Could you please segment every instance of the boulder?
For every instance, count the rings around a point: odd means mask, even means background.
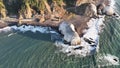
[[[97,8],[95,4],[89,3],[85,3],[83,4],[79,5],[81,6],[77,6],[75,10],[76,10],[75,14],[76,13],[83,16],[93,17],[97,17]]]
[[[103,8],[103,13],[107,14],[105,15],[110,15],[111,16],[115,13],[113,8],[109,6],[105,6],[104,10]]]
[[[87,21],[88,23],[90,19],[90,17],[77,15],[75,16],[66,22],[72,23],[74,26],[76,31],[79,35],[81,38],[83,35],[85,30],[88,29]]]
[[[80,44],[80,38],[78,34],[75,30],[75,28],[73,24],[70,24],[66,22],[62,22],[59,26],[59,31],[65,36],[63,37],[65,41],[70,42],[71,45],[76,45]]]
[[[101,15],[106,14],[104,15],[113,16],[117,17],[117,14],[115,12],[113,7],[109,5],[104,5],[106,4],[102,3],[98,5],[97,8],[97,13]]]
[[[101,15],[103,14],[103,9],[105,8],[105,4],[101,3],[103,4],[99,4],[97,7],[97,13]]]
[[[113,8],[110,6],[106,6],[103,2],[101,5],[100,3],[97,7],[97,11],[99,12],[96,13],[101,14],[103,14],[110,15],[110,16],[114,14],[115,13]]]

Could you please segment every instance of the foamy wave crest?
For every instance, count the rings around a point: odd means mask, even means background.
[[[60,48],[60,52],[66,53],[68,56],[72,55],[86,57],[84,56],[92,55],[97,52],[99,52],[99,35],[102,31],[102,30],[105,26],[104,22],[103,24],[104,18],[106,16],[99,16],[101,17],[96,19],[92,18],[91,19],[87,24],[89,29],[85,30],[84,29],[84,34],[82,38],[81,36],[81,44],[80,45],[72,46],[68,45],[70,44],[65,44],[64,42],[58,41],[55,42],[55,45]],[[111,8],[112,6],[114,9],[115,5],[114,7],[115,1],[113,0],[109,0],[109,4]]]
[[[72,55],[84,57],[89,55],[93,55],[97,50],[98,53],[99,49],[99,34],[103,28],[102,26],[104,25],[103,20],[104,22],[104,16],[102,16],[102,17],[98,19],[94,19],[92,18],[87,24],[89,28],[90,29],[86,30],[85,34],[84,34],[82,38],[81,36],[81,44],[79,45],[73,46],[67,45],[69,44],[64,44],[64,42],[58,41],[55,42],[55,45],[60,48],[60,52],[66,53],[68,56]]]
[[[2,28],[0,29],[0,33],[5,32],[5,33],[11,31],[12,29],[12,28],[8,26],[4,28]]]
[[[25,33],[23,32],[30,31],[36,33],[34,32],[47,33],[58,33],[52,29],[53,28],[47,27],[35,26],[27,25],[29,26],[24,25],[18,26],[14,25],[16,26],[8,26],[1,29],[0,28],[0,33],[3,32],[8,32],[14,30],[19,31]]]
[[[22,32],[30,31],[35,33],[35,32],[39,31],[37,32],[44,33],[58,33],[56,32],[49,27],[44,27],[38,26],[34,26],[28,25],[30,26],[23,25],[21,26],[11,26],[12,29],[21,31]]]
[[[115,0],[108,0],[109,2],[110,7],[115,8]]]
[[[98,65],[98,67],[101,67],[114,65],[119,65],[119,58],[113,55],[109,54],[105,54],[103,55],[99,55],[97,59]]]

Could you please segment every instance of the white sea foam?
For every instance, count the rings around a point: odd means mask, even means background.
[[[119,58],[113,55],[109,54],[105,54],[103,55],[99,55],[97,58],[98,66],[101,67],[113,65],[119,65],[120,63],[119,62]]]
[[[17,33],[11,33],[7,35],[9,36],[8,37],[12,36],[13,35]]]
[[[90,29],[86,30],[86,32],[83,36],[82,38],[81,36],[81,44],[80,45],[72,46],[71,46],[67,44],[62,43],[64,42],[56,41],[55,44],[56,46],[62,49],[59,50],[64,53],[67,53],[68,56],[72,55],[84,57],[90,55],[94,54],[96,51],[97,50],[98,52],[99,48],[99,32],[100,32],[102,28],[101,29],[101,25],[105,25],[103,24],[104,18],[104,16],[102,16],[102,17],[98,19],[94,19],[92,18],[87,24],[89,28]],[[89,43],[85,40],[93,41],[90,43]]]
[[[57,33],[57,32],[53,30],[49,27],[45,27],[37,26],[33,26],[29,25],[29,26],[24,25],[18,26],[14,25],[16,26],[8,26],[1,29],[0,28],[0,33],[3,32],[8,32],[14,30],[19,31],[25,33],[23,32],[29,31],[33,32],[36,33],[34,32],[47,33]]]
[[[12,30],[11,27],[7,26],[9,27],[2,28],[0,29],[0,33],[3,32],[8,32]]]
[[[61,41],[63,40],[59,41],[56,41],[55,44],[57,47],[61,48],[60,51],[60,52],[67,53],[68,56],[72,55],[85,57],[86,56],[94,54],[96,51],[96,50],[99,51],[99,34],[103,28],[104,24],[103,22],[104,20],[104,16],[100,16],[102,17],[95,19],[91,18],[91,19],[87,24],[89,28],[90,29],[86,30],[84,35],[83,36],[82,38],[81,36],[81,43],[80,45],[72,46],[71,46],[67,44],[63,44],[65,43]],[[21,26],[16,26],[6,27],[2,29],[0,29],[0,32],[7,32],[12,30],[16,30],[20,31],[24,33],[24,32],[29,31],[34,32],[34,33],[38,31],[38,32],[45,33],[57,33],[57,32],[53,30],[49,27],[34,26],[28,25],[30,26],[23,25]],[[114,7],[115,2],[113,1],[115,0],[109,0],[110,2],[109,6],[110,5],[112,7]],[[93,42],[89,43],[84,39],[90,40],[88,41],[92,41]],[[11,34],[9,35],[7,36],[9,36],[13,35]]]
[[[60,51],[64,53],[67,53],[67,55],[75,55],[84,56],[82,57],[87,56],[93,54],[97,51],[98,53],[99,49],[99,35],[102,31],[102,29],[103,29],[105,24],[103,23],[104,19],[105,16],[101,16],[101,17],[96,19],[92,18],[91,19],[87,24],[89,28],[90,29],[83,31],[86,33],[82,36],[84,37],[81,37],[81,44],[79,45],[74,46],[70,46],[67,44],[62,43],[64,42],[57,41],[55,44],[56,46],[61,48],[61,50]],[[114,8],[115,6],[114,7],[115,1],[113,0],[109,0],[109,3],[110,7]],[[78,47],[84,47],[82,49],[78,49]],[[91,41],[93,42],[90,42]]]
[[[109,6],[113,8],[115,8],[115,0],[108,0],[109,2]]]
[[[44,27],[38,26],[34,26],[28,25],[30,26],[23,25],[18,27],[16,26],[11,26],[12,29],[21,31],[22,32],[30,31],[35,33],[35,32],[39,31],[37,32],[44,33],[57,33],[57,32],[53,30],[49,27]]]

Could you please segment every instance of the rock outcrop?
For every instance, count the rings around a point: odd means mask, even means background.
[[[84,15],[84,16],[95,17],[93,18],[97,17],[97,8],[94,4],[90,3],[88,3],[88,7],[87,5]]]
[[[66,22],[71,23],[75,26],[76,33],[77,32],[78,33],[80,37],[82,37],[84,33],[84,29],[88,29],[87,23],[90,19],[90,17],[82,16],[76,15],[78,16],[76,16],[68,21]]]
[[[80,38],[77,32],[76,32],[73,24],[65,23],[67,22],[62,22],[59,26],[59,30],[64,36],[64,40],[68,42],[70,42],[71,45],[75,45],[80,44]]]
[[[74,7],[66,9],[69,11],[74,13],[78,15],[90,17],[97,17],[97,8],[95,4],[89,3],[84,3],[79,6]]]
[[[97,5],[96,4],[97,8],[97,13],[101,15],[113,16],[118,18],[119,16],[115,11],[115,10],[114,6],[115,2],[111,0],[100,0],[102,1],[98,0],[98,3],[96,3]]]
[[[0,1],[0,19],[3,18],[7,17],[6,16],[6,8],[2,1]]]
[[[101,3],[103,4],[98,5],[98,14],[104,15],[103,14],[111,16],[114,15],[115,11],[114,10],[111,6],[105,6],[105,4]]]

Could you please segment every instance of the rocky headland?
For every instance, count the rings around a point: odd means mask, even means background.
[[[6,16],[3,12],[3,15],[1,12],[0,28],[3,28],[7,26],[12,26],[17,25],[19,28],[19,26],[24,25],[41,26],[47,27],[51,27],[55,29],[63,35],[63,42],[56,42],[56,46],[62,48],[62,50],[61,51],[68,54],[69,55],[74,55],[76,54],[81,56],[85,56],[94,54],[97,50],[98,53],[99,49],[99,35],[104,25],[103,20],[104,22],[104,16],[111,16],[118,17],[114,10],[114,8],[112,0],[77,0],[75,4],[76,5],[71,6],[67,6],[63,3],[59,6],[56,2],[58,1],[53,1],[52,5],[50,7],[44,0],[43,3],[44,3],[46,7],[48,12],[47,13],[44,11],[40,10],[40,14],[31,14],[31,9],[29,5],[30,4],[26,4],[27,8],[28,7],[25,11],[25,13],[22,13],[22,12],[17,16]],[[64,42],[70,43],[65,45]],[[16,28],[18,28],[17,27],[13,27]],[[51,10],[52,8],[52,12]]]

